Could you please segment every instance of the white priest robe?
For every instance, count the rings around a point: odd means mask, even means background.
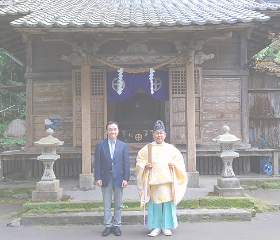
[[[141,207],[145,204],[151,199],[153,203],[161,203],[170,201],[174,201],[173,202],[175,206],[181,201],[185,193],[187,185],[187,175],[184,162],[183,156],[177,148],[170,144],[163,142],[163,144],[157,144],[154,142],[152,146],[152,159],[153,167],[151,170],[145,169],[145,166],[148,161],[148,145],[144,146],[138,153],[136,166],[137,178],[137,182],[138,192],[141,199]],[[174,167],[173,169],[169,169],[168,162],[173,163]]]

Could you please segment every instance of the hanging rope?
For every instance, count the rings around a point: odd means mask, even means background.
[[[106,62],[93,56],[89,55],[88,56],[88,61],[89,63],[89,58],[92,58],[100,62],[105,65],[106,65],[115,69],[119,69],[122,68],[123,70],[123,72],[132,73],[138,73],[149,72],[151,67],[142,68],[127,68],[114,65]],[[189,52],[186,52],[172,59],[158,65],[152,67],[155,70],[174,61],[182,57],[188,53]]]

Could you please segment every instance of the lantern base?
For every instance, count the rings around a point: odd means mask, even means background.
[[[32,192],[32,201],[35,202],[54,201],[58,201],[62,199],[63,192],[63,188],[59,188],[59,180],[56,179],[52,181],[41,181],[37,182],[36,186],[37,190]]]
[[[214,185],[214,193],[219,196],[230,197],[240,197],[244,196],[244,188],[241,187],[239,179],[235,178],[227,178],[219,177],[217,180],[218,185]]]
[[[35,202],[55,201],[60,201],[62,198],[63,194],[63,190],[64,189],[60,188],[55,191],[33,191],[32,194],[32,201]]]

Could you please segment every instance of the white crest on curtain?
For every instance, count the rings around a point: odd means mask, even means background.
[[[120,96],[123,90],[123,80],[122,82],[123,76],[123,68],[120,68],[118,71],[118,83],[117,92]]]
[[[153,83],[153,77],[155,70],[154,72],[153,68],[150,68],[150,73],[149,77],[150,83],[151,94],[154,94]]]

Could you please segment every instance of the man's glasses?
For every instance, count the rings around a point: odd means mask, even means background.
[[[111,132],[117,132],[119,130],[116,128],[112,129],[110,128],[106,131]]]
[[[164,135],[166,133],[164,132],[154,132],[152,133],[159,136],[160,135]]]

